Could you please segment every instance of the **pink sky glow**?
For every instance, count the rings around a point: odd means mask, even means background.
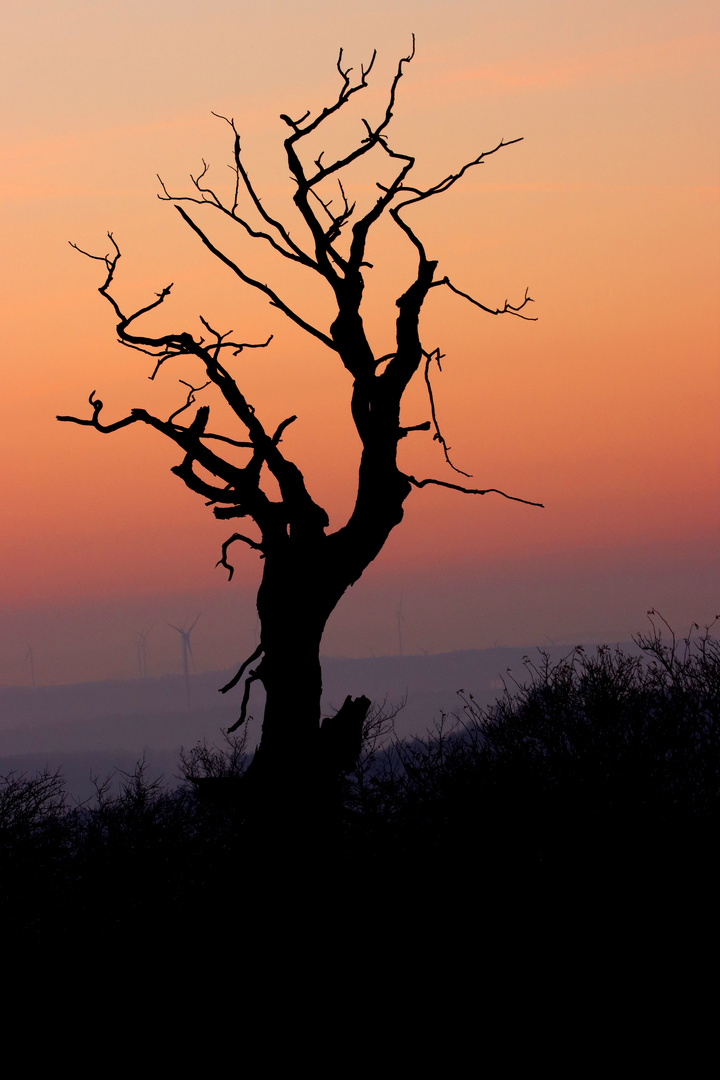
[[[179,405],[181,367],[150,383],[150,360],[116,345],[111,310],[97,295],[102,267],[73,252],[67,240],[102,255],[111,229],[122,249],[116,292],[128,306],[140,307],[172,280],[173,296],[148,325],[198,328],[198,314],[249,342],[276,335],[270,349],[238,359],[238,379],[268,427],[296,412],[285,443],[336,527],[351,508],[359,447],[349,419],[349,378],[335,357],[216,265],[168,204],[158,201],[158,172],[173,192],[186,192],[204,157],[219,188],[231,182],[229,129],[211,111],[236,118],[249,171],[267,206],[299,234],[277,114],[317,108],[337,94],[337,48],[356,66],[379,49],[371,85],[326,136],[330,147],[361,138],[361,117],[383,109],[389,77],[415,32],[418,52],[400,86],[390,144],[417,156],[417,183],[433,182],[503,139],[524,139],[490,158],[449,192],[414,212],[413,223],[442,274],[492,307],[531,293],[536,323],[485,315],[445,290],[435,289],[424,310],[423,341],[446,354],[435,388],[439,418],[456,461],[480,485],[545,503],[545,510],[433,489],[415,492],[384,553],[332,616],[325,652],[359,656],[396,651],[398,608],[402,605],[407,652],[630,638],[654,606],[681,632],[717,614],[720,464],[717,103],[720,36],[715,2],[515,0],[381,3],[273,0],[261,7],[224,0],[94,4],[88,0],[8,0],[1,18],[3,264],[2,525],[0,532],[0,685],[28,681],[26,654],[32,643],[39,679],[46,683],[135,675],[135,634],[153,624],[152,673],[177,669],[177,643],[167,626],[203,614],[194,637],[199,669],[228,667],[252,647],[257,624],[252,600],[261,568],[250,549],[236,550],[233,583],[214,565],[228,529],[168,471],[178,457],[153,431],[129,429],[110,437],[53,420],[56,413],[86,414],[91,389],[104,400],[108,421],[141,404],[164,415]],[[377,350],[388,351],[398,297],[412,273],[412,252],[389,226],[379,228],[367,284],[366,324]],[[213,222],[214,233],[241,262],[324,328],[332,314],[327,295],[249,242]],[[401,460],[413,475],[452,479],[430,434],[405,439]],[[373,160],[352,177],[359,204],[370,199],[387,163]],[[407,423],[427,419],[427,402],[420,384],[407,399]]]

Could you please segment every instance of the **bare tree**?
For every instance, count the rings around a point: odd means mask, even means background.
[[[223,691],[245,681],[238,725],[244,721],[251,683],[260,681],[265,691],[264,721],[254,772],[287,779],[289,772],[327,758],[320,723],[321,673],[319,650],[327,620],[348,587],[358,580],[402,519],[404,503],[413,489],[436,485],[471,495],[497,494],[515,498],[495,489],[476,489],[452,481],[411,476],[398,466],[398,443],[412,432],[431,432],[456,474],[437,420],[430,378],[432,365],[441,361],[441,351],[423,347],[419,331],[421,308],[431,289],[446,288],[487,314],[525,317],[530,296],[494,309],[458,288],[447,276],[436,277],[437,265],[406,218],[408,209],[446,192],[468,172],[517,139],[501,142],[425,189],[409,182],[416,159],[391,147],[387,135],[404,69],[414,52],[400,60],[391,83],[385,111],[375,125],[363,119],[364,129],[350,152],[331,160],[307,154],[307,139],[367,86],[376,55],[355,77],[340,53],[337,64],[341,87],[335,100],[316,114],[280,117],[290,131],[283,143],[295,188],[294,203],[307,230],[304,242],[296,240],[285,225],[268,211],[249,178],[235,121],[224,117],[233,138],[234,195],[225,202],[209,185],[205,162],[189,195],[173,195],[161,180],[161,199],[170,202],[207,250],[249,288],[263,295],[293,323],[336,355],[353,378],[351,414],[362,444],[354,509],[343,526],[330,533],[328,514],[310,495],[301,471],[280,446],[283,433],[297,417],[289,416],[273,430],[266,427],[232,375],[233,359],[247,348],[266,348],[271,340],[252,344],[231,339],[200,316],[201,335],[180,329],[158,336],[141,332],[142,317],[164,304],[172,286],[166,286],[148,305],[126,314],[112,293],[121,250],[110,233],[111,252],[103,257],[81,252],[104,263],[106,275],[99,291],[115,311],[119,343],[154,358],[153,379],[165,364],[179,357],[194,357],[203,373],[176,411],[165,420],[138,408],[110,424],[102,421],[103,402],[90,394],[91,417],[57,417],[108,434],[136,423],[150,425],[179,446],[184,458],[172,471],[206,501],[218,519],[248,518],[258,527],[255,537],[235,531],[223,545],[220,563],[233,575],[227,552],[232,544],[243,541],[265,561],[257,599],[261,642]],[[313,325],[267,284],[255,278],[215,244],[200,221],[207,212],[221,215],[279,258],[311,271],[330,286],[334,299],[334,317],[328,328]],[[385,214],[398,229],[398,241],[413,248],[416,269],[397,299],[396,336],[391,352],[377,357],[370,346],[361,314],[369,233]],[[384,160],[390,181],[376,184],[379,194],[370,208],[360,212],[346,193],[348,169],[369,153]],[[197,396],[215,387],[247,433],[241,441],[210,429],[210,405],[196,405]],[[407,427],[399,415],[404,392],[415,375],[426,381],[429,419]],[[359,733],[367,700],[347,701],[348,729]],[[279,497],[270,497],[266,482],[268,474],[276,481]],[[327,184],[336,184],[337,205],[331,200]],[[245,463],[237,465],[238,447],[247,452]]]

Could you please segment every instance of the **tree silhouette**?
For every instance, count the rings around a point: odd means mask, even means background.
[[[233,136],[234,196],[225,203],[208,184],[205,162],[190,195],[172,195],[162,181],[160,198],[171,203],[208,251],[248,287],[261,294],[288,319],[335,354],[353,378],[351,414],[362,445],[354,509],[345,524],[330,534],[328,514],[308,492],[302,472],[281,448],[282,433],[297,417],[289,416],[273,430],[266,428],[231,373],[232,360],[247,348],[266,348],[271,340],[253,344],[232,340],[201,317],[202,336],[183,330],[153,336],[138,328],[144,315],[161,307],[172,287],[167,285],[149,304],[127,315],[111,292],[121,252],[111,233],[111,252],[103,257],[81,252],[104,263],[106,275],[99,292],[114,309],[119,343],[154,358],[153,379],[165,364],[179,357],[194,357],[204,374],[188,390],[185,402],[165,420],[139,408],[115,422],[102,422],[103,402],[90,394],[91,418],[57,417],[109,434],[136,423],[149,425],[177,444],[185,456],[172,471],[211,505],[218,519],[250,518],[258,529],[255,537],[235,531],[223,545],[220,562],[233,577],[227,551],[236,541],[249,545],[265,561],[257,601],[261,630],[259,645],[223,692],[245,680],[238,727],[245,718],[251,684],[258,680],[265,690],[265,705],[261,741],[254,765],[255,775],[274,776],[284,784],[292,773],[349,760],[349,749],[358,739],[367,700],[347,701],[338,719],[347,719],[346,745],[336,736],[343,724],[334,723],[332,738],[320,729],[321,667],[318,653],[326,622],[347,588],[359,579],[403,517],[403,504],[413,489],[434,485],[473,495],[495,493],[514,498],[496,489],[476,489],[442,479],[413,477],[398,467],[398,443],[412,432],[431,432],[455,473],[436,415],[429,372],[442,353],[424,348],[419,331],[420,310],[431,289],[444,287],[486,313],[527,318],[528,291],[518,303],[492,309],[459,288],[446,276],[436,278],[437,262],[428,257],[420,237],[406,219],[407,210],[447,191],[471,169],[516,140],[502,141],[426,189],[410,184],[415,158],[391,147],[387,135],[404,69],[414,55],[399,60],[383,114],[375,125],[363,120],[364,129],[351,151],[332,160],[308,159],[305,140],[366,87],[376,54],[354,79],[341,51],[336,65],[342,85],[335,100],[316,114],[280,117],[290,131],[283,143],[295,187],[293,201],[307,229],[305,244],[298,242],[260,199],[246,169],[235,120],[223,117]],[[278,257],[312,272],[332,289],[335,316],[327,329],[311,324],[268,284],[255,278],[215,244],[198,220],[197,206],[223,216]],[[369,233],[384,215],[398,228],[398,241],[413,248],[417,268],[398,296],[395,341],[391,352],[376,357],[366,335],[361,314]],[[347,193],[349,167],[372,153],[391,162],[392,179],[377,185],[379,195],[362,214]],[[210,429],[210,405],[196,405],[196,398],[209,387],[215,387],[248,434],[243,442]],[[427,387],[429,419],[409,427],[400,421],[401,400],[412,379],[418,374]],[[280,497],[268,495],[267,474],[274,479]],[[333,204],[327,185],[337,181],[338,205]],[[248,452],[245,464],[236,464],[238,447]]]

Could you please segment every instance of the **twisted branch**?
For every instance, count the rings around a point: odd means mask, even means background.
[[[251,684],[261,678],[260,673],[256,670],[252,670],[246,679],[241,707],[240,715],[237,721],[226,730],[228,734],[235,732],[245,721],[250,692]]]
[[[227,560],[227,551],[230,545],[237,541],[241,541],[245,543],[253,549],[261,552],[264,558],[264,549],[263,545],[240,533],[234,533],[229,539],[223,542],[221,559],[216,563],[216,567],[222,565],[228,570],[228,581],[232,580],[234,572],[234,568]]]
[[[509,495],[499,489],[471,489],[455,484],[431,478],[419,480],[408,474],[403,474],[409,483],[418,488],[422,488],[428,485],[435,485],[468,494],[479,495],[485,495],[489,493],[496,493],[511,501],[516,501],[528,505],[544,508],[544,504]]]
[[[446,286],[454,293],[462,297],[491,315],[507,314],[512,314],[527,321],[537,321],[537,317],[532,317],[520,314],[523,308],[529,303],[534,302],[533,298],[530,298],[526,289],[523,301],[518,305],[511,305],[506,298],[503,308],[491,309],[474,298],[469,294],[462,291],[453,285],[447,276],[433,283],[431,287],[442,286]]]
[[[447,444],[440,430],[437,418],[433,393],[429,374],[429,370],[432,360],[436,361],[439,372],[443,371],[439,362],[443,356],[438,348],[429,353],[422,350],[426,360],[424,371],[424,375],[431,411],[432,420],[435,430],[433,439],[441,444],[446,462],[453,470],[462,475],[470,478],[472,474],[465,472],[454,465],[450,458],[449,453],[450,448]]]

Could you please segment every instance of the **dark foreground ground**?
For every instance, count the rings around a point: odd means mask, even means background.
[[[121,790],[101,787],[85,805],[70,803],[60,774],[12,775],[0,780],[0,918],[15,941],[48,946],[96,943],[98,948],[126,946],[150,956],[165,945],[195,957],[231,941],[237,962],[300,945],[336,949],[355,963],[399,963],[407,952],[476,949],[511,936],[516,943],[570,943],[621,931],[629,939],[658,941],[685,918],[691,935],[715,906],[720,818],[720,643],[708,632],[688,642],[654,636],[638,639],[641,656],[608,649],[573,652],[560,663],[542,659],[529,667],[529,684],[509,688],[491,709],[480,709],[469,695],[461,715],[440,719],[435,733],[422,741],[393,741],[390,719],[379,710],[370,714],[361,760],[317,814],[297,801],[272,825],[248,811],[242,793],[247,760],[241,743],[196,747],[180,765],[187,781],[171,789],[152,779],[142,767],[124,778]]]

